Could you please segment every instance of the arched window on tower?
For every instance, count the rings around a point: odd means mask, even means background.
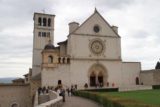
[[[49,17],[48,21],[48,25],[50,28],[51,24],[51,19]]]
[[[48,56],[48,63],[51,63],[49,64],[53,63],[53,57],[52,56]]]
[[[42,24],[42,20],[40,16],[38,19],[38,26],[41,26]]]
[[[43,18],[43,26],[46,26],[46,18]]]

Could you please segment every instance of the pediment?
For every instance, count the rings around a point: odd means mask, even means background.
[[[100,15],[98,11],[95,11],[91,16],[74,31],[73,34],[77,34],[90,35],[97,35],[106,36],[119,37],[119,36],[112,28],[106,20]],[[98,32],[95,31],[97,26],[98,26],[99,30]]]

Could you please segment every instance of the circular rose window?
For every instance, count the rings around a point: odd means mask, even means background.
[[[93,39],[92,41],[91,39],[89,46],[90,46],[90,50],[93,54],[97,55],[101,55],[104,51],[105,50],[105,46],[102,40],[100,39]]]
[[[97,33],[100,31],[100,27],[97,25],[96,24],[93,28],[94,32]]]

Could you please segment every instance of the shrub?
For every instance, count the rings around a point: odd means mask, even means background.
[[[84,91],[97,92],[118,92],[119,89],[117,88],[111,88],[103,89],[99,88],[101,89],[88,89],[82,90],[80,91]]]
[[[160,85],[152,85],[152,88],[155,89],[160,89]]]

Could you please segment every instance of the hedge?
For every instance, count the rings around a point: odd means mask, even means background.
[[[152,85],[152,89],[160,89],[160,85]]]
[[[74,94],[77,96],[83,97],[89,99],[90,99],[98,103],[103,107],[159,107],[157,106],[145,104],[141,102],[133,100],[125,99],[123,99],[119,97],[107,96],[106,94],[105,96],[101,95],[100,94],[95,92],[81,91],[76,91]]]
[[[107,88],[105,89],[101,88],[97,89],[99,88],[95,89],[88,89],[82,90],[80,91],[84,91],[97,92],[118,92],[119,89],[117,88]]]

